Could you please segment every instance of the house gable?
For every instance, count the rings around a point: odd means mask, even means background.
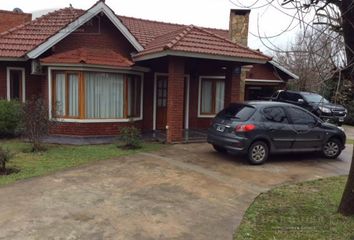
[[[133,46],[137,51],[142,51],[143,47],[140,44],[124,25],[117,17],[114,13],[103,1],[99,1],[92,7],[79,17],[75,20],[70,23],[65,27],[55,34],[50,37],[44,42],[36,47],[32,50],[27,53],[28,58],[33,59],[38,57],[56,44],[75,31],[99,14],[102,13],[109,19]]]

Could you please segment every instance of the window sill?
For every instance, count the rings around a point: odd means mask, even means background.
[[[213,118],[217,115],[198,115],[198,118]]]
[[[60,118],[52,119],[53,121],[69,123],[121,123],[119,122],[124,123],[132,121],[134,122],[136,121],[140,121],[142,120],[141,116],[140,118],[124,119],[62,119]]]

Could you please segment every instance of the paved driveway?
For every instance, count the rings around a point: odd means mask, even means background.
[[[241,220],[244,212],[252,201],[260,192],[265,191],[276,185],[348,173],[352,150],[349,146],[337,160],[326,160],[307,155],[297,156],[279,156],[262,166],[250,166],[238,157],[216,154],[208,144],[170,145],[159,152],[148,153],[102,162],[40,178],[36,178],[0,188],[0,239],[82,239],[86,240],[95,239],[153,240],[158,239],[201,239],[206,240],[231,239],[235,228]]]

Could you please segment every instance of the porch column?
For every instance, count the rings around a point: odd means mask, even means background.
[[[234,102],[243,101],[244,99],[244,82],[242,85],[241,76],[241,67],[228,67],[226,71],[225,82],[225,96],[224,105],[225,107],[229,105],[230,103]]]
[[[170,57],[168,65],[168,84],[167,115],[167,143],[180,142],[183,140],[183,133],[184,111],[184,59],[180,57]]]

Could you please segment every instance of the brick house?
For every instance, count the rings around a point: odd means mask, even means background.
[[[167,142],[178,142],[182,140],[184,129],[203,129],[207,128],[213,116],[227,104],[244,99],[249,83],[256,84],[265,80],[283,82],[292,77],[285,71],[270,63],[270,57],[247,47],[248,21],[249,11],[241,10],[231,10],[230,31],[224,30],[157,22],[116,15],[103,1],[99,1],[86,11],[72,8],[65,8],[50,13],[32,21],[28,21],[28,14],[15,13],[8,27],[17,27],[5,29],[7,24],[3,24],[3,31],[0,35],[0,98],[25,100],[32,96],[42,97],[48,105],[49,116],[54,119],[54,112],[59,123],[51,130],[52,134],[76,136],[105,136],[119,134],[119,127],[133,124],[144,131],[166,130]],[[264,73],[256,75],[269,67],[274,76],[264,80]],[[11,14],[3,10],[0,14]],[[281,73],[274,74],[274,68]]]

